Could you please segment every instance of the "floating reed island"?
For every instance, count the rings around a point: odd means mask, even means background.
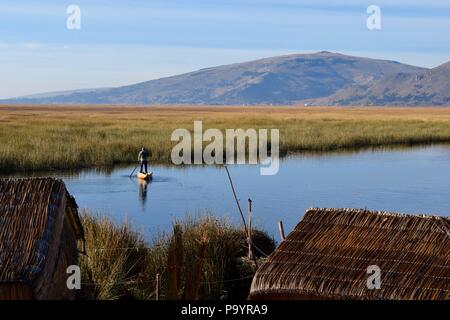
[[[351,209],[314,209],[308,210],[300,222],[257,271],[253,279],[249,299],[259,300],[280,299],[367,299],[420,300],[450,300],[450,218],[424,215],[404,215],[393,213]],[[378,266],[380,271],[380,288],[369,287],[368,282],[370,266]]]
[[[0,300],[40,299],[75,299],[75,290],[68,290],[66,283],[68,275],[66,271],[68,266],[77,264],[78,254],[78,240],[84,240],[84,232],[78,214],[75,199],[69,194],[61,180],[49,178],[39,178],[35,179],[0,179]]]

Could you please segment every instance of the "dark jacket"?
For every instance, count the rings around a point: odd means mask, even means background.
[[[138,161],[148,161],[149,154],[147,150],[145,149],[140,151],[138,157]]]

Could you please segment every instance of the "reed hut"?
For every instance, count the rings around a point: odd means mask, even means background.
[[[60,180],[49,178],[39,178],[35,179],[0,179],[0,300],[33,299],[74,299],[75,290],[68,290],[66,283],[68,275],[65,271],[69,265],[77,264],[79,240],[84,241],[84,232],[78,215],[76,202],[66,189],[64,183]]]
[[[257,271],[251,285],[250,300],[293,299],[320,300],[325,299],[354,299],[431,300],[450,299],[450,218],[425,215],[404,215],[393,213],[351,209],[324,209],[314,208],[308,210],[300,222]],[[372,281],[369,277],[375,275],[369,266],[378,266],[380,273],[380,288],[372,286]]]

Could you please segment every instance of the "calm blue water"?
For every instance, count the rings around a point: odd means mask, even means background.
[[[242,206],[246,211],[248,198],[253,199],[254,222],[277,238],[277,220],[283,220],[286,232],[290,231],[301,218],[308,207],[340,207],[363,208],[411,213],[426,213],[449,216],[450,212],[450,146],[434,146],[409,149],[379,151],[370,151],[342,154],[308,155],[286,158],[281,161],[279,173],[274,176],[259,176],[259,166],[235,165],[229,167]],[[75,197],[80,207],[98,211],[109,215],[119,222],[129,220],[150,239],[155,232],[168,230],[174,218],[200,214],[208,210],[219,216],[227,216],[234,222],[239,223],[239,215],[231,191],[224,168],[201,166],[182,167],[151,166],[155,178],[148,185],[128,177],[134,166],[114,169],[107,173],[96,170],[90,170],[75,174],[55,174],[65,181],[68,189]]]

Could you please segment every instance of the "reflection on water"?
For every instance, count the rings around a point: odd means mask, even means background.
[[[363,208],[410,213],[426,213],[449,216],[450,212],[450,148],[446,145],[409,149],[369,150],[357,152],[319,155],[315,154],[305,154],[284,158],[280,163],[279,174],[272,176],[260,176],[258,166],[246,165],[229,167],[241,204],[245,207],[246,198],[253,199],[253,215],[256,226],[263,228],[273,235],[277,235],[277,221],[283,220],[286,230],[291,230],[310,206]],[[128,219],[150,239],[155,232],[167,230],[174,218],[188,214],[195,215],[207,210],[217,215],[229,217],[233,222],[239,223],[239,217],[224,169],[219,166],[193,166],[177,167],[152,164],[153,180],[148,182],[128,177],[135,166],[108,168],[98,168],[73,172],[51,172],[51,176],[60,177],[65,181],[68,189],[75,197],[80,207],[108,213],[118,222]],[[37,172],[36,176],[46,176],[50,174]]]
[[[147,198],[147,192],[148,184],[149,184],[146,180],[140,179],[136,179],[138,180],[139,190],[139,198],[141,202],[142,206],[142,207],[145,211],[145,205]]]

